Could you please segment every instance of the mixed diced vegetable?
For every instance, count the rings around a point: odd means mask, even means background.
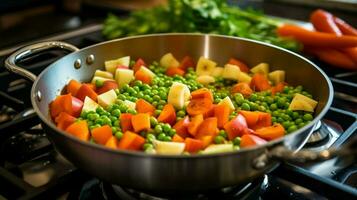
[[[50,115],[56,124],[58,128],[82,140],[105,146],[109,148],[142,151],[159,154],[191,154],[200,153],[204,154],[225,152],[267,143],[295,131],[311,121],[317,103],[308,92],[304,91],[302,86],[290,86],[285,79],[285,71],[281,70],[269,71],[269,63],[261,63],[251,68],[242,61],[232,58],[222,67],[209,58],[200,57],[195,65],[195,60],[188,56],[184,57],[180,63],[171,53],[166,53],[159,61],[148,65],[141,57],[134,61],[128,56],[104,62],[105,71],[97,70],[89,83],[81,83],[75,80],[70,80],[65,88],[65,92],[50,103]]]

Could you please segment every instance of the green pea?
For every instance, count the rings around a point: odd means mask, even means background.
[[[89,127],[91,130],[97,128],[102,127],[98,124],[94,124],[96,125],[93,125]]]
[[[121,121],[117,120],[113,123],[113,126],[118,127],[120,126],[120,122]]]
[[[156,110],[155,110],[154,114],[155,116],[159,116],[162,111],[163,110],[158,109]],[[159,106],[158,105],[158,107],[159,107]]]
[[[121,131],[117,131],[116,133],[115,131],[115,137],[119,140],[123,137],[123,133]]]
[[[156,107],[160,110],[160,114],[162,109],[163,109],[163,105],[159,104],[161,105],[159,105]]]
[[[304,122],[300,122],[298,125],[299,128],[301,128],[306,125],[305,124]]]
[[[225,130],[220,130],[218,134],[219,135],[226,139],[227,138],[227,134]]]
[[[311,121],[313,118],[314,117],[310,114],[308,113],[303,115],[303,119],[306,121]]]
[[[224,143],[225,138],[220,135],[219,135],[214,138],[214,142],[217,144],[221,144]]]
[[[149,134],[146,135],[146,138],[148,142],[152,143],[156,138],[154,134],[149,133]]]
[[[103,119],[99,118],[95,120],[95,124],[104,125],[104,123]]]
[[[169,134],[168,132],[169,136],[173,137],[176,133],[176,130],[174,129],[170,129]]]
[[[240,137],[237,137],[233,139],[233,145],[238,146],[240,145],[241,139]]]
[[[166,137],[165,135],[164,141],[172,141],[172,138],[171,137],[167,135]]]
[[[280,108],[284,108],[286,100],[285,98],[279,98],[277,102],[277,106]]]
[[[243,103],[241,106],[242,109],[245,110],[249,111],[250,109],[250,107],[248,103]]]
[[[250,104],[249,102],[250,110],[254,111],[259,109],[259,106],[255,103],[251,102]]]
[[[289,115],[285,114],[283,114],[282,117],[285,121],[290,121],[291,119]]]
[[[158,136],[158,140],[163,141],[165,140],[166,135],[164,133],[160,133]]]
[[[300,117],[299,113],[294,111],[293,114],[292,118],[294,119],[298,119]]]
[[[276,117],[272,116],[274,117],[271,117],[272,122],[275,123],[277,121]]]
[[[118,117],[119,117],[121,113],[120,109],[114,109],[111,113],[113,116]]]
[[[110,116],[109,118],[112,123],[113,123],[118,120],[118,118],[114,116]]]
[[[295,124],[299,124],[303,122],[304,121],[300,118],[299,118],[295,120]]]
[[[253,93],[249,98],[249,100],[254,101],[256,101],[258,98],[257,94],[255,94]]]
[[[270,110],[274,111],[275,110],[278,108],[277,104],[274,103],[270,105]]]
[[[184,117],[186,114],[184,110],[181,110],[177,112],[177,116],[180,117]]]
[[[157,134],[164,132],[163,131],[162,127],[160,126],[162,125],[157,124],[154,129]]]
[[[297,130],[297,126],[295,125],[291,125],[288,129],[287,131],[290,133],[296,131]]]
[[[282,124],[285,129],[288,129],[291,123],[288,121],[284,121]]]
[[[171,128],[172,127],[168,124],[164,124],[162,128],[164,129],[162,130],[166,133],[169,133]]]
[[[153,145],[149,143],[145,143],[143,146],[143,150],[147,151],[145,150],[149,149],[153,149],[155,147]]]
[[[155,127],[158,123],[156,118],[152,116],[151,115],[150,120],[151,127]]]
[[[103,123],[102,125],[111,125],[112,122],[111,121],[109,117],[105,116],[102,117]]]
[[[104,81],[102,80],[97,79],[95,82],[96,87],[98,88],[103,86],[104,85]]]
[[[87,117],[90,121],[94,121],[99,118],[99,116],[96,112],[95,114],[88,114]]]
[[[136,110],[132,109],[128,109],[127,112],[131,114],[137,114]]]
[[[265,99],[266,103],[270,104],[274,103],[274,99],[271,97],[266,97]]]

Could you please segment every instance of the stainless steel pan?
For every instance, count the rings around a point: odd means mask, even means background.
[[[148,191],[179,191],[206,190],[244,183],[262,175],[277,167],[281,160],[297,160],[301,161],[323,159],[333,156],[337,153],[346,154],[348,149],[337,151],[330,150],[319,153],[305,152],[297,152],[307,140],[316,122],[322,118],[330,106],[333,95],[333,88],[328,78],[316,65],[304,58],[292,52],[270,45],[255,41],[239,38],[213,35],[191,34],[157,34],[145,36],[132,37],[105,42],[79,50],[74,46],[61,42],[45,42],[29,46],[19,50],[10,56],[6,61],[6,67],[11,71],[27,78],[34,82],[31,93],[33,107],[41,119],[44,127],[57,149],[76,166],[103,180],[129,187]],[[314,120],[304,127],[282,138],[257,147],[242,149],[235,152],[210,155],[194,155],[190,156],[180,155],[175,156],[151,155],[140,152],[113,150],[87,142],[83,142],[56,128],[49,116],[48,105],[60,92],[66,83],[71,79],[82,81],[89,81],[96,69],[102,69],[104,61],[128,55],[134,58],[142,57],[147,63],[156,60],[167,52],[171,52],[179,58],[188,55],[196,59],[202,55],[210,58],[222,64],[226,62],[231,56],[244,60],[250,66],[263,62],[270,63],[272,69],[282,69],[286,71],[288,82],[293,85],[302,85],[319,101],[315,114]],[[52,48],[62,48],[73,52],[52,64],[37,77],[31,73],[16,66],[16,62],[31,55]]]

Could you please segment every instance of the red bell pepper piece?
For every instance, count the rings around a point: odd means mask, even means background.
[[[238,114],[237,116],[230,121],[224,125],[224,128],[227,133],[229,139],[232,140],[236,137],[239,136],[241,136],[245,134],[248,134],[249,132],[246,120],[245,119],[242,114]]]
[[[136,72],[142,67],[140,66],[147,66],[143,59],[140,58],[138,59],[137,60],[133,66],[133,71]]]
[[[73,123],[75,122],[76,118],[72,116],[65,112],[61,112],[55,119],[56,125],[59,129],[64,130],[66,130],[68,126],[69,126]]]
[[[120,116],[120,125],[123,132],[130,131],[134,130],[133,129],[131,121],[133,115],[129,113],[122,113]]]

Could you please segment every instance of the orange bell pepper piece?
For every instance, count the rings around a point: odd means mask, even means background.
[[[203,143],[203,149],[207,147],[214,142],[213,141],[214,136],[209,135],[205,135],[207,136],[204,136],[200,139]]]
[[[137,150],[139,150],[141,149],[143,144],[145,143],[145,139],[139,135],[135,133],[128,131],[126,131],[123,135],[123,136],[120,140],[118,146],[119,149]]]
[[[91,133],[92,137],[96,143],[100,144],[105,145],[107,142],[112,136],[112,130],[110,126],[108,125],[103,125],[105,126],[95,128],[91,130]]]
[[[193,136],[195,136],[198,130],[198,129],[203,121],[203,115],[202,114],[194,116],[190,122],[189,123],[187,127],[188,132]]]
[[[131,121],[133,115],[129,113],[122,113],[120,116],[120,125],[123,132],[130,131],[134,130],[133,129]]]
[[[135,132],[138,133],[141,131],[150,129],[150,115],[146,113],[139,113],[131,117],[132,128],[133,127]]]
[[[280,124],[274,124],[274,125],[267,127],[260,128],[256,130],[255,129],[255,134],[264,139],[269,140],[267,141],[273,140],[277,138],[283,137],[285,133],[285,131],[284,127]]]
[[[285,89],[284,88],[287,84],[288,83],[280,82],[278,84],[271,88],[271,91],[273,95],[274,95],[279,92],[281,92]]]
[[[197,90],[196,90],[191,93],[191,99],[195,99],[208,98],[212,103],[213,101],[213,95],[211,91],[209,89],[205,88],[201,88]]]
[[[171,125],[173,125],[175,123],[176,119],[176,113],[174,108],[172,104],[166,104],[163,108],[163,109],[158,118],[158,122],[169,123]]]
[[[185,151],[192,153],[195,153],[202,149],[203,149],[203,141],[196,139],[190,138],[186,138],[185,141]]]
[[[223,128],[225,124],[229,121],[229,116],[231,111],[230,107],[226,104],[222,104],[220,105],[216,105],[214,109],[214,115],[217,119],[217,124],[218,128]]]
[[[155,107],[148,102],[143,99],[138,99],[136,102],[136,109],[138,113],[148,113],[149,115],[153,115],[154,111],[155,111]]]
[[[247,122],[249,128],[253,129],[257,129],[263,127],[271,126],[272,121],[271,120],[271,115],[268,113],[256,111],[244,111],[242,110],[238,112],[242,115],[243,115]]]
[[[246,134],[241,137],[240,147],[244,148],[245,147],[249,147],[257,145],[262,145],[266,143],[267,143],[267,141],[255,135],[250,134]]]
[[[81,140],[86,141],[88,141],[90,136],[87,122],[85,120],[81,120],[81,121],[76,122],[67,127],[66,132],[67,132],[72,135],[73,135]]]
[[[59,129],[64,130],[66,130],[68,126],[69,126],[73,123],[75,122],[76,118],[70,115],[65,112],[61,112],[55,119],[56,125]]]
[[[76,96],[77,92],[81,86],[82,84],[79,82],[73,79],[67,84],[66,92],[67,91],[68,94],[69,92],[72,96]]]
[[[184,140],[180,135],[176,134],[175,134],[172,139],[172,142],[182,142],[180,143],[184,142]]]
[[[202,115],[207,116],[208,116],[210,111],[211,111],[213,104],[213,102],[208,98],[200,98],[196,99],[191,99],[191,100],[186,109],[187,113],[191,116],[194,116],[202,114]]]

